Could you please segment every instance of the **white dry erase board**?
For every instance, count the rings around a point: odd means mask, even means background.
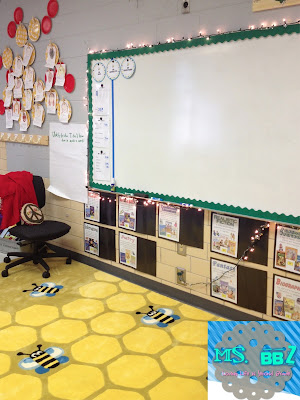
[[[111,85],[111,94],[113,174],[118,192],[146,192],[151,196],[178,203],[183,202],[206,208],[272,220],[300,224],[300,205],[298,193],[299,171],[298,165],[300,142],[300,114],[299,110],[300,88],[299,70],[300,60],[300,24],[285,27],[239,32],[181,43],[160,45],[145,49],[136,49],[89,55],[87,60],[90,72],[93,63],[101,59],[106,66],[113,57],[121,64],[125,57],[130,55],[134,59],[136,67],[134,75],[128,80],[121,75],[112,82],[106,76],[105,81]],[[90,170],[89,183],[91,187],[109,190],[110,186],[93,180],[92,75],[89,71],[90,106],[89,120],[90,124]]]

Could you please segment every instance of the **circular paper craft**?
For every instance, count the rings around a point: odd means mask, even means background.
[[[32,113],[32,117],[33,121],[35,118],[35,106],[39,105],[42,107],[43,111],[42,119],[42,123],[44,123],[45,117],[45,111],[43,106],[42,106],[43,105],[39,103],[35,103],[35,104],[32,108],[31,115]]]
[[[30,124],[31,120],[30,122],[30,117],[28,112],[24,110],[21,110],[20,113],[19,120],[19,124],[21,123],[22,113],[24,112],[26,113],[27,121],[27,129],[29,128]]]
[[[24,69],[22,57],[20,56],[16,56],[13,62],[13,70],[16,78],[17,77],[21,77],[23,74]],[[20,69],[21,73],[17,74],[16,73],[16,67],[19,63],[20,67]]]
[[[57,112],[59,119],[61,115],[61,111],[63,104],[63,103],[67,104],[68,108],[68,122],[70,119],[72,114],[72,110],[71,105],[69,101],[65,99],[62,99],[58,104],[57,108]]]
[[[23,47],[26,44],[27,40],[27,32],[26,27],[22,24],[20,24],[17,29],[16,34],[16,42],[19,47]]]
[[[58,94],[56,90],[52,88],[52,89],[49,90],[51,91],[46,92],[45,100],[47,105],[50,97],[51,97],[50,94],[51,93],[55,93],[56,95],[56,110],[58,107],[59,101]]]
[[[51,47],[55,47],[56,51],[55,65],[56,63],[57,65],[59,58],[59,51],[58,46],[54,43],[49,43],[46,49],[45,58],[46,58],[46,62],[47,64],[50,50]]]
[[[122,62],[121,67],[121,72],[124,78],[129,79],[133,76],[135,72],[136,66],[134,59],[130,57],[126,57]]]
[[[8,35],[10,38],[14,38],[16,34],[16,25],[14,21],[13,21],[9,22],[9,23],[7,27],[7,31]]]
[[[54,72],[53,76],[52,87],[55,85],[56,79],[56,67],[53,72]],[[45,72],[45,84],[47,81],[47,75]]]
[[[42,99],[37,101],[39,101],[39,102],[44,100],[45,94],[45,86],[43,81],[41,80],[37,80],[34,85],[33,89],[33,93],[34,99],[36,98],[38,90],[38,88],[40,93],[42,88],[43,95]]]
[[[31,99],[30,102],[30,110],[32,109],[33,101],[33,95],[31,90],[30,89],[26,89],[25,91],[24,89],[22,101],[22,105],[25,110],[26,106],[26,99],[29,95]]]
[[[102,82],[104,79],[106,75],[106,70],[105,66],[102,62],[98,62],[94,64],[92,72],[93,79],[98,83]]]
[[[67,74],[65,78],[64,90],[65,89],[68,93],[70,93],[74,90],[75,86],[75,79],[73,75],[71,74]]]
[[[28,63],[28,65],[32,65],[35,59],[36,54],[35,49],[33,45],[31,43],[27,42],[27,46],[31,47],[32,49],[32,53]],[[23,51],[23,60],[25,55],[25,50],[26,46],[24,46]]]
[[[59,6],[58,7],[58,2],[55,0],[51,0],[48,2],[47,11],[50,18],[53,18],[57,15]]]
[[[44,219],[43,213],[41,209],[36,205],[31,203],[27,203],[22,207],[21,212],[21,218],[24,223],[28,225],[34,225],[43,223]]]
[[[4,104],[6,97],[6,93],[7,85],[6,85],[3,91],[3,104]],[[11,101],[8,107],[10,107],[12,103],[12,95],[11,97]]]
[[[40,35],[40,24],[39,20],[35,17],[32,17],[32,18],[29,23],[28,32],[29,39],[34,42],[35,42],[39,39]]]
[[[0,113],[2,116],[5,112],[4,101],[2,100],[0,100]]]
[[[6,69],[8,69],[12,66],[13,58],[13,54],[11,49],[10,48],[6,48],[3,53],[2,56],[3,64]]]
[[[119,63],[116,59],[111,59],[107,65],[107,76],[110,78],[108,79],[114,80],[118,78],[120,74],[120,70],[121,68]]]
[[[23,18],[23,11],[21,7],[19,7],[15,9],[14,14],[14,19],[16,24],[20,24],[22,22]]]
[[[35,71],[32,67],[28,66],[30,67],[26,67],[23,74],[23,81],[25,86],[25,82],[28,72],[29,74],[29,69],[32,70],[33,76],[33,83],[35,80]]]
[[[41,28],[43,33],[45,34],[49,34],[52,28],[52,24],[51,19],[49,16],[45,16],[42,20]]]

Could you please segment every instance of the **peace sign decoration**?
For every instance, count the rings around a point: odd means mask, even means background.
[[[24,223],[28,225],[33,225],[40,224],[44,222],[44,218],[42,210],[37,206],[31,203],[27,203],[22,207],[21,212],[21,218]]]

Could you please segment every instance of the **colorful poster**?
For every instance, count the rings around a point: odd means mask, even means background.
[[[84,250],[89,253],[99,256],[99,228],[98,226],[85,223],[84,226],[84,234],[85,242],[84,246],[85,246]]]
[[[122,233],[120,233],[120,263],[131,267],[136,269],[137,267],[137,237],[136,237]]]
[[[127,198],[123,196],[119,196],[119,227],[135,231],[136,229],[136,200],[133,198]]]
[[[274,267],[287,271],[298,274],[300,274],[300,229],[277,225],[276,238],[275,254],[274,263]]]
[[[212,216],[211,244],[211,251],[226,255],[237,258],[238,246],[239,220],[238,218],[213,213]]]
[[[179,242],[180,216],[180,209],[179,207],[162,204],[159,204],[159,237]]]
[[[100,194],[89,190],[88,195],[88,201],[85,205],[85,219],[94,220],[92,221],[100,222],[100,201],[101,197]]]
[[[211,259],[211,293],[212,297],[214,297],[237,304],[237,268],[235,264],[229,263],[219,260]]]
[[[298,5],[300,4],[300,0],[253,0],[253,4],[252,9],[254,12],[259,11],[268,10],[277,8],[281,8],[285,7]]]
[[[291,320],[300,321],[300,281],[290,279],[280,276],[274,275],[273,301],[273,316],[286,320]]]

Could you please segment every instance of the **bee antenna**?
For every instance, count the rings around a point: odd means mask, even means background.
[[[20,352],[19,352],[18,351],[17,356],[26,355],[31,355],[26,353]]]
[[[37,344],[37,348],[40,350],[42,346],[40,343],[38,346]]]
[[[153,312],[154,308],[151,304],[149,307]]]
[[[23,292],[28,292],[28,291],[32,292],[32,289],[28,290],[23,290]]]
[[[138,312],[135,313],[137,314],[142,314],[142,313],[138,311]]]
[[[36,283],[32,283],[33,286],[37,287],[38,285]]]

